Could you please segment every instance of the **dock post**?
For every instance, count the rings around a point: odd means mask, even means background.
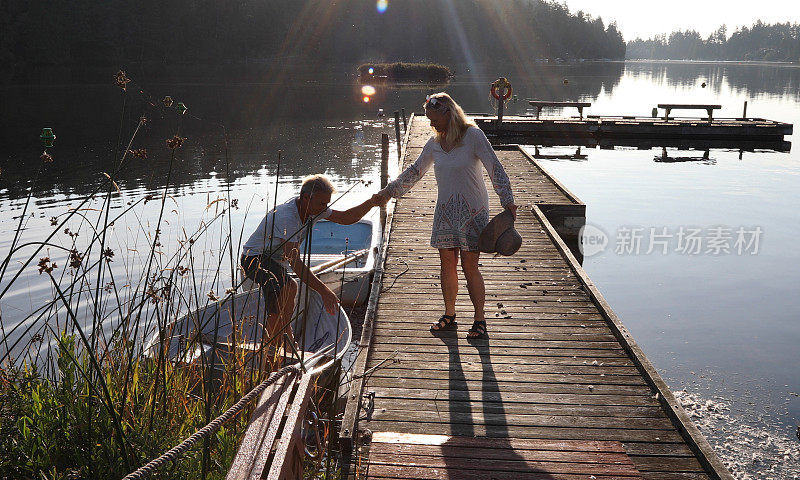
[[[395,130],[397,147],[397,151],[398,159],[400,159],[402,154],[401,149],[401,142],[400,127],[399,123],[400,121],[399,117],[400,115],[399,111],[394,111],[395,126]]]
[[[380,188],[383,189],[388,185],[388,174],[389,152],[389,134],[382,134],[381,157],[380,184]],[[386,221],[387,214],[386,205],[380,207],[380,219],[382,232]]]
[[[748,101],[744,101],[743,110],[742,119],[746,119],[747,117],[747,111]]]
[[[504,112],[504,96],[506,92],[506,87],[502,85],[499,89],[499,96],[497,112],[497,119],[498,127],[502,120]]]
[[[402,108],[401,109],[403,124],[403,131],[406,132],[407,130],[407,119],[406,115],[405,110],[406,109]]]
[[[388,183],[388,173],[389,151],[389,138],[388,134],[382,134],[381,164],[380,177],[380,188],[382,189],[386,187]]]

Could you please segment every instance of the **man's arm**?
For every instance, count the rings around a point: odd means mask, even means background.
[[[333,210],[331,214],[327,219],[338,224],[349,225],[355,223],[363,217],[372,208],[376,206],[385,205],[388,199],[376,194],[375,193],[372,197],[361,204],[344,211]]]
[[[339,299],[305,264],[300,257],[299,248],[299,244],[295,242],[288,242],[284,244],[284,255],[293,270],[298,276],[301,282],[305,283],[310,288],[316,291],[321,295],[325,309],[330,314],[335,314],[338,309]]]

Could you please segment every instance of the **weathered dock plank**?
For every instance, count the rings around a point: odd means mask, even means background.
[[[455,437],[440,435],[420,435],[378,432],[373,437],[370,467],[370,478],[391,478],[402,473],[413,476],[404,478],[488,478],[554,478],[599,478],[615,478],[626,479],[641,478],[619,442],[549,440],[497,439]]]
[[[345,445],[353,441],[351,463],[361,478],[390,479],[486,478],[490,471],[493,478],[606,479],[644,478],[649,480],[732,478],[669,392],[657,373],[586,275],[564,237],[576,234],[585,213],[585,205],[518,147],[496,150],[510,176],[519,209],[517,227],[524,240],[522,249],[512,257],[481,256],[487,295],[486,310],[490,339],[469,342],[464,338],[472,316],[472,306],[462,279],[457,304],[459,330],[432,335],[427,327],[442,311],[437,252],[428,245],[436,193],[435,178],[431,172],[393,206],[385,253],[372,317],[362,337],[353,386],[343,424]],[[412,116],[403,157],[404,164],[414,161],[429,136],[428,121]],[[495,196],[490,193],[490,209],[501,211]]]

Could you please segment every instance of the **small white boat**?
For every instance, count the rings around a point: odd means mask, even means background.
[[[365,304],[369,297],[371,282],[374,271],[378,246],[381,242],[380,213],[378,209],[374,209],[371,213],[352,225],[341,225],[325,220],[317,221],[312,232],[310,266],[313,267],[345,256],[345,252],[350,253],[357,251],[366,250],[367,254],[354,261],[339,268],[318,274],[321,280],[340,296],[343,305],[352,306]]]
[[[260,290],[251,280],[245,279],[241,286],[242,292],[217,302],[213,302],[177,319],[162,332],[153,334],[144,347],[149,356],[157,356],[163,343],[167,347],[167,358],[173,361],[192,363],[204,357],[210,359],[214,344],[218,346],[217,357],[224,362],[226,352],[230,352],[233,345],[255,351],[260,349],[266,315],[265,302]],[[369,298],[372,277],[375,267],[376,255],[381,236],[379,211],[375,210],[372,214],[351,225],[341,225],[325,220],[316,223],[312,234],[310,268],[338,296],[344,306],[361,305]],[[297,345],[307,352],[315,352],[331,346],[339,359],[347,350],[353,338],[349,319],[342,306],[336,314],[328,314],[324,309],[321,298],[315,291],[308,289],[300,282],[301,287],[295,300],[296,308],[292,327]]]
[[[264,298],[259,288],[254,288],[209,304],[177,319],[162,332],[155,332],[145,345],[145,353],[151,357],[158,356],[162,344],[167,348],[166,356],[170,361],[190,364],[203,359],[210,360],[215,344],[217,362],[223,365],[234,345],[247,351],[255,352],[261,349],[265,323],[267,315]],[[312,353],[331,347],[330,357],[341,358],[352,342],[352,330],[345,310],[340,306],[339,311],[333,314],[326,313],[319,293],[301,286],[296,301],[296,308],[293,316],[292,329],[297,345],[305,352]],[[321,266],[320,272],[337,268],[344,262],[353,261],[359,254],[363,256],[365,252],[358,252],[345,258]],[[277,352],[282,356],[291,357],[293,353],[287,346],[287,352]]]

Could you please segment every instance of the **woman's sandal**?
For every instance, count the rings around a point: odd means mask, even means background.
[[[430,332],[434,333],[447,330],[454,329],[457,327],[456,316],[455,314],[451,315],[442,315],[438,321],[434,323],[430,326]]]
[[[467,339],[470,340],[480,339],[484,338],[488,338],[487,325],[485,320],[474,320],[472,327],[468,331]]]

